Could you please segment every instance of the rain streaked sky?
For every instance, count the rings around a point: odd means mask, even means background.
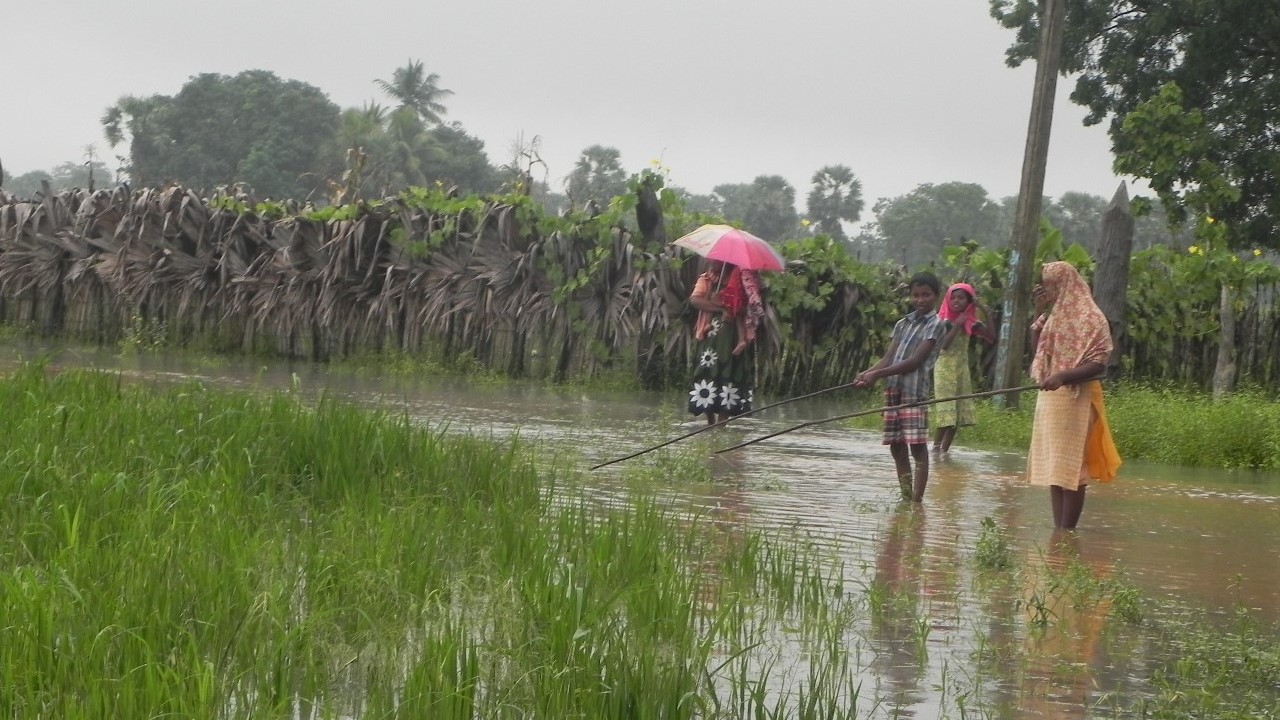
[[[193,74],[264,69],[318,86],[341,108],[388,101],[373,84],[411,59],[421,60],[454,95],[446,99],[447,116],[484,141],[492,163],[506,163],[516,138],[538,139],[551,186],[558,190],[581,150],[594,143],[617,147],[630,173],[660,162],[674,183],[701,194],[721,183],[745,183],[762,174],[782,175],[795,186],[801,204],[815,170],[830,163],[850,166],[861,181],[868,211],[877,199],[905,194],[920,184],[959,181],[982,184],[996,200],[1017,193],[1035,70],[1029,65],[1010,70],[1002,60],[1012,35],[988,16],[988,0],[646,0],[410,1],[226,0],[216,3],[64,0],[55,5],[6,2],[0,57],[10,85],[0,122],[0,160],[11,175],[83,159],[84,146],[95,143],[101,158],[113,157],[101,133],[100,116],[121,95],[175,94]],[[1109,197],[1118,185],[1104,128],[1081,126],[1084,111],[1067,100],[1073,82],[1064,78],[1059,84],[1045,194],[1079,191]]]

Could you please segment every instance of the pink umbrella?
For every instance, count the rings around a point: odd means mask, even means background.
[[[706,224],[675,240],[672,244],[683,247],[709,259],[723,261],[745,269],[756,270],[783,270],[786,261],[768,242],[743,230],[720,224]]]

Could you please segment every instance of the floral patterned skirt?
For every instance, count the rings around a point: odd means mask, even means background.
[[[736,325],[719,317],[712,319],[712,326],[707,338],[698,345],[697,365],[689,394],[688,411],[695,415],[713,413],[734,416],[748,412],[752,409],[755,347],[751,345],[741,355],[735,356],[731,353],[737,342]]]

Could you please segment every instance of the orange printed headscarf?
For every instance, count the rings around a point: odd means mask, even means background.
[[[1052,309],[1043,325],[1031,367],[1031,376],[1038,383],[1056,373],[1074,368],[1088,362],[1106,363],[1113,348],[1109,324],[1106,317],[1094,301],[1089,286],[1074,267],[1065,262],[1053,262],[1043,265],[1042,284],[1054,299]]]

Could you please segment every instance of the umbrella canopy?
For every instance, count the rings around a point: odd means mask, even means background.
[[[708,259],[722,261],[745,269],[756,270],[783,270],[786,261],[768,242],[747,232],[727,225],[706,224],[675,240],[672,244],[688,249]]]

